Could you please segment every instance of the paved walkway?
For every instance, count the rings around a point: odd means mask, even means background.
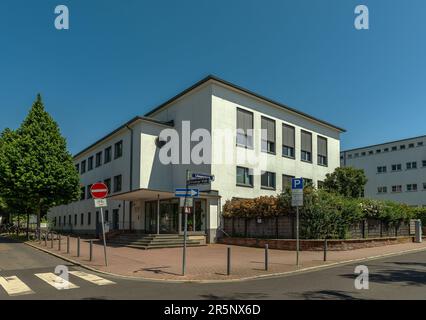
[[[93,247],[93,261],[89,261],[89,240],[81,240],[80,257],[77,257],[77,238],[70,238],[70,253],[66,254],[66,237],[62,237],[60,252],[58,248],[58,240],[54,241],[53,250],[49,241],[45,247],[44,241],[29,243],[98,270],[120,275],[145,278],[175,280],[223,280],[238,279],[285,272],[294,271],[298,269],[295,265],[296,257],[295,251],[269,250],[269,269],[265,272],[264,265],[265,250],[258,248],[231,246],[231,275],[227,276],[227,245],[213,244],[201,247],[187,247],[187,264],[186,275],[182,277],[182,248],[172,248],[145,250],[122,247],[107,246],[108,266],[104,264],[103,244],[95,240]],[[300,265],[299,269],[341,262],[418,249],[426,249],[426,241],[420,244],[414,243],[398,244],[381,247],[369,248],[346,251],[328,251],[328,262],[323,262],[323,252],[305,251],[300,253]]]

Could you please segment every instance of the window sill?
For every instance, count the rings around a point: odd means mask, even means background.
[[[254,186],[253,185],[239,184],[237,182],[236,186],[238,187],[253,188]]]
[[[272,152],[264,150],[261,150],[262,153],[264,153],[272,155],[276,155],[276,152]]]
[[[301,159],[301,162],[312,164],[312,161],[305,160]]]
[[[319,164],[319,163],[316,165],[323,167],[328,167],[328,164]]]
[[[295,159],[294,155],[293,157],[285,155],[282,155],[283,158],[292,159],[290,160],[295,160]]]
[[[277,189],[274,187],[269,187],[261,186],[261,189],[265,190],[274,191]]]
[[[254,150],[254,147],[252,146],[248,146],[240,144],[236,144],[236,146],[242,148],[250,150]]]

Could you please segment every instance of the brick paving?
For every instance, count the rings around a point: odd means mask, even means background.
[[[54,246],[52,250],[50,240],[45,247],[44,242],[30,242],[31,244],[73,260],[98,270],[120,275],[144,278],[171,280],[230,280],[298,270],[296,264],[296,255],[295,251],[269,250],[269,269],[265,272],[264,265],[265,249],[239,246],[230,246],[219,244],[212,244],[200,247],[187,247],[187,262],[186,275],[182,277],[182,248],[170,248],[146,250],[116,246],[107,246],[108,266],[104,265],[103,243],[94,238],[93,253],[93,261],[89,261],[89,239],[81,239],[80,257],[77,257],[77,238],[70,236],[70,253],[66,254],[66,237],[62,236],[61,251],[58,250],[58,240],[54,240]],[[339,262],[370,257],[416,249],[426,249],[426,242],[418,243],[407,243],[345,251],[330,251],[327,255],[327,262],[323,262],[323,252],[313,251],[301,251],[300,256],[300,268],[314,267]],[[231,276],[226,275],[227,267],[226,260],[228,247],[231,247]]]

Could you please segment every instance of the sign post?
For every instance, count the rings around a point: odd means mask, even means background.
[[[107,200],[105,199],[108,194],[108,187],[103,183],[96,183],[92,185],[90,190],[95,203],[95,207],[99,207],[100,209],[103,238],[104,252],[105,265],[108,266],[107,256],[106,249],[106,245],[105,228],[104,224],[103,207],[107,207]]]
[[[300,249],[299,228],[299,207],[304,205],[303,204],[303,178],[293,178],[292,181],[292,206],[297,208],[296,209],[296,265],[299,266],[299,255]]]

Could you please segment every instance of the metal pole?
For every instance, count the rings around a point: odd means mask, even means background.
[[[102,230],[103,234],[103,238],[104,252],[105,266],[108,266],[107,256],[106,247],[106,242],[105,231],[104,222],[103,209],[101,206],[100,210],[101,216]]]
[[[61,236],[62,235],[58,234],[58,250],[61,251]]]
[[[299,206],[297,206],[296,209],[296,252],[297,250],[296,259],[296,265],[299,266],[299,252],[300,248],[299,237]]]
[[[80,257],[80,237],[78,237],[77,240],[77,257]]]
[[[265,244],[265,271],[268,271],[268,263],[269,265],[268,253],[269,245],[267,244]]]
[[[53,232],[50,233],[51,237],[51,247],[53,250],[54,244]]]
[[[184,277],[186,270],[186,257],[187,237],[187,215],[186,210],[187,196],[187,192],[185,193],[184,202],[184,227],[184,239],[183,250],[182,269],[182,274]],[[186,189],[188,189],[188,170],[187,168],[186,173],[185,179],[186,183]]]
[[[231,249],[229,246],[227,249],[227,275],[229,276],[231,272]]]
[[[67,235],[67,254],[71,253],[70,252],[70,237],[71,236]]]
[[[158,193],[157,198],[157,229],[156,227],[157,231],[157,235],[160,234],[160,196]]]
[[[90,240],[89,244],[90,242],[90,252],[89,250],[90,254],[90,261],[94,260],[93,259],[93,240]]]
[[[328,251],[327,242],[327,238],[325,238],[324,241],[324,259],[322,260],[327,261],[327,249]]]

